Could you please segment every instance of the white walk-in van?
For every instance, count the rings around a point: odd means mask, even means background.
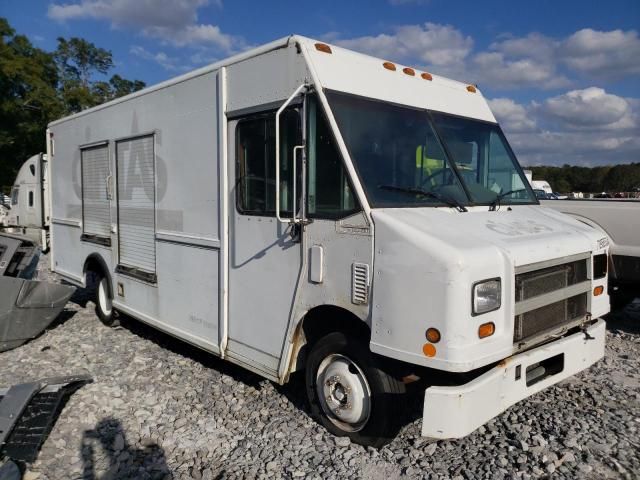
[[[97,278],[97,315],[108,324],[119,311],[282,384],[296,371],[304,369],[311,412],[329,430],[363,444],[380,445],[394,436],[402,424],[406,385],[420,378],[425,386],[422,435],[438,438],[463,437],[516,402],[588,367],[604,355],[605,323],[599,317],[608,312],[607,275],[607,238],[598,230],[540,205],[479,88],[298,36],[291,36],[50,124],[47,135],[52,197],[52,270],[81,287]]]

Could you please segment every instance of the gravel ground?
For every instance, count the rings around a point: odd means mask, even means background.
[[[521,402],[462,440],[430,442],[420,437],[419,410],[394,441],[380,450],[366,448],[330,435],[308,416],[302,378],[296,377],[283,388],[125,317],[120,328],[107,328],[99,322],[86,291],[78,291],[58,320],[42,336],[17,349],[0,354],[0,386],[53,375],[89,372],[95,380],[72,395],[34,464],[29,466],[29,478],[50,479],[77,478],[352,478],[375,479],[414,478],[639,478],[640,470],[640,300],[609,316],[606,358],[587,371]]]

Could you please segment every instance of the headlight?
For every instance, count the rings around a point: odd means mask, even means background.
[[[473,296],[472,300],[473,310],[473,314],[477,315],[498,309],[501,305],[501,279],[497,278],[495,279],[487,280],[474,284],[473,289]]]

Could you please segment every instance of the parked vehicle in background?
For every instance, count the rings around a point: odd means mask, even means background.
[[[623,200],[613,199],[583,199],[581,200],[566,200],[555,202],[542,202],[542,205],[573,216],[577,219],[606,233],[610,239],[610,255],[609,292],[612,297],[612,303],[616,306],[626,304],[636,296],[640,297],[640,200],[627,199]]]
[[[553,191],[550,185],[547,181],[543,180],[531,180],[531,184],[534,189],[539,189],[544,191],[544,192],[548,194],[552,194],[554,192]]]
[[[38,242],[43,251],[47,251],[49,243],[50,206],[49,201],[48,160],[46,154],[36,154],[30,158],[21,166],[11,191],[10,208],[5,219],[3,231],[23,234]]]
[[[548,199],[553,199],[552,194],[548,193],[541,189],[535,189],[533,190],[537,199],[539,200]]]
[[[283,385],[294,371],[303,370],[312,415],[330,431],[366,445],[382,445],[395,435],[402,424],[406,384],[420,378],[426,383],[422,435],[438,438],[463,437],[516,402],[591,365],[604,355],[605,325],[600,317],[610,311],[606,285],[607,236],[583,223],[540,205],[479,88],[302,37],[291,36],[50,124],[46,139],[51,166],[52,221],[52,271],[83,287],[89,277],[97,278],[96,309],[104,323],[114,323],[118,310]]]
[[[5,226],[7,225],[10,208],[4,205],[0,205],[0,228]]]

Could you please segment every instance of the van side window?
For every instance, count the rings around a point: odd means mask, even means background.
[[[261,116],[242,120],[238,123],[236,131],[236,197],[238,212],[245,214],[275,216],[275,114]],[[293,147],[301,143],[299,114],[294,110],[285,110],[280,119],[280,208],[283,215],[291,216],[293,201]],[[296,172],[299,177],[301,169],[299,164]],[[297,194],[301,191],[298,179]]]
[[[337,219],[346,217],[360,210],[343,164],[342,157],[337,147],[331,130],[319,104],[315,97],[310,97],[308,104],[308,126],[307,130],[308,162],[308,182],[307,189],[308,193],[307,210],[309,218],[316,218]]]
[[[17,186],[13,188],[11,198],[11,205],[14,206],[18,204],[19,198],[19,186],[18,188]]]
[[[34,193],[33,191],[29,191],[28,194],[28,205],[29,207],[33,207],[34,205]]]

